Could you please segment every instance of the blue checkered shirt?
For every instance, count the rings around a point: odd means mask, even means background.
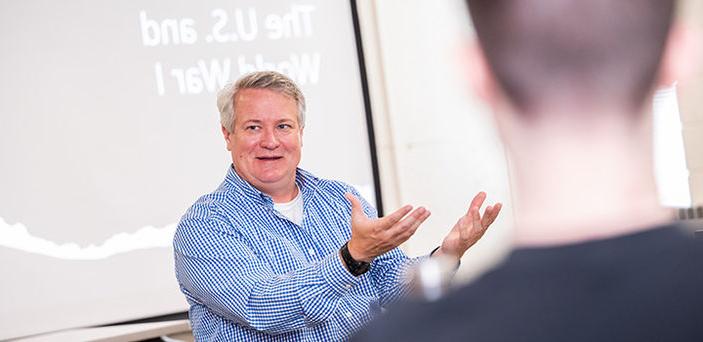
[[[190,305],[189,315],[196,341],[334,341],[345,340],[389,303],[406,293],[408,288],[403,276],[404,270],[417,259],[410,259],[398,248],[374,259],[369,272],[356,278],[347,271],[339,256],[339,249],[350,237],[350,205],[343,195],[348,191],[361,198],[355,189],[342,182],[320,179],[301,169],[297,169],[296,180],[302,194],[304,211],[302,226],[293,223],[274,209],[272,199],[239,177],[231,166],[223,183],[212,193],[201,197],[182,217],[174,237],[176,275],[181,289]],[[377,217],[375,209],[362,199],[364,211],[369,217]]]

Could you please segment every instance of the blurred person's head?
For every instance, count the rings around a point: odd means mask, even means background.
[[[542,1],[508,0],[467,0],[478,39],[495,84],[515,110],[530,118],[565,109],[575,109],[597,115],[599,111],[639,112],[649,99],[658,77],[674,13],[675,0],[634,0],[622,1],[600,0],[552,0]]]
[[[514,203],[518,244],[560,243],[602,237],[661,222],[670,216],[659,204],[653,170],[651,139],[651,99],[656,87],[675,81],[681,70],[688,42],[679,25],[674,24],[675,0],[630,0],[622,1],[600,0],[466,0],[479,43],[470,55],[471,77],[480,96],[489,104],[495,115],[497,126],[509,153],[513,179]]]

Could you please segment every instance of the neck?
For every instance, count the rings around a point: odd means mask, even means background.
[[[286,178],[274,183],[267,183],[259,182],[254,179],[246,177],[243,173],[239,172],[235,164],[233,162],[231,166],[236,174],[244,181],[248,183],[253,187],[270,197],[274,203],[284,203],[292,201],[297,195],[299,191],[296,181],[296,173],[293,174]]]
[[[654,177],[651,143],[651,127],[648,120],[637,121],[621,115],[608,115],[597,123],[565,125],[555,122],[533,126],[512,145],[512,158],[516,171],[516,196],[515,211],[517,228],[516,243],[522,246],[540,246],[565,244],[610,237],[631,233],[664,223],[672,217],[670,212],[659,205]]]
[[[275,203],[286,203],[292,201],[297,195],[299,190],[297,185],[294,179],[285,186],[267,187],[257,188],[258,190],[271,197],[272,201]]]
[[[287,203],[295,199],[299,192],[299,190],[298,186],[297,186],[294,181],[292,191],[291,189],[287,189],[287,190],[279,193],[273,194],[266,193],[273,199],[271,200],[275,203]]]

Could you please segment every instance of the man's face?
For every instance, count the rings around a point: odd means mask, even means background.
[[[231,153],[236,172],[245,180],[261,191],[275,198],[287,192],[294,190],[296,168],[300,161],[303,131],[298,122],[298,109],[294,100],[282,93],[264,89],[243,89],[237,94],[235,105],[235,119],[231,133],[223,129],[228,149]]]

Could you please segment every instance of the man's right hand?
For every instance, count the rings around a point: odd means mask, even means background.
[[[348,244],[348,248],[351,255],[355,260],[369,262],[374,258],[385,253],[398,246],[410,238],[421,224],[430,216],[430,212],[426,209],[422,207],[417,208],[408,214],[412,210],[412,206],[407,205],[382,218],[376,219],[371,219],[367,217],[363,211],[362,205],[354,195],[348,193],[344,195],[351,202],[351,238]]]

